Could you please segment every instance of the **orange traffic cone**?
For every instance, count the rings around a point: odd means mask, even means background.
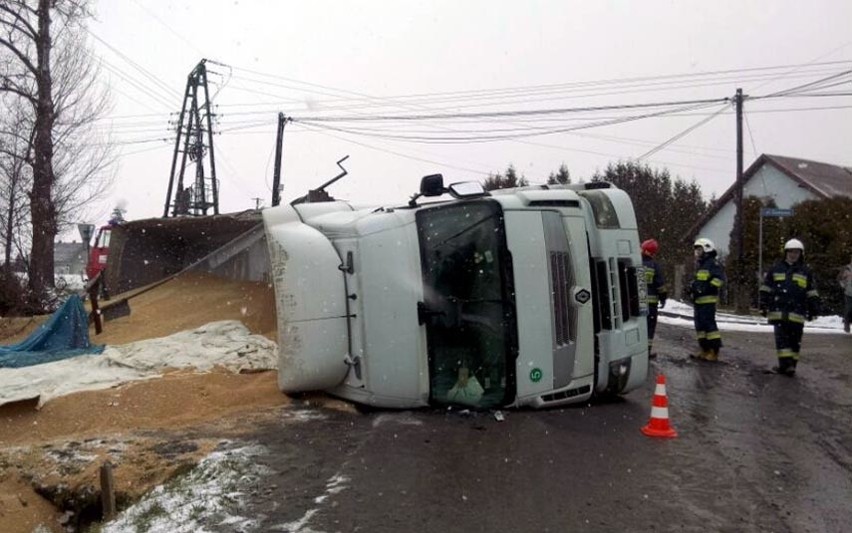
[[[669,424],[668,409],[668,405],[666,393],[665,379],[664,375],[658,375],[652,406],[651,415],[649,423],[641,429],[644,434],[651,437],[668,438],[673,438],[677,436],[676,432]]]

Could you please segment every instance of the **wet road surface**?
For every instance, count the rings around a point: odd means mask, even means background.
[[[645,387],[613,402],[542,411],[506,411],[503,423],[488,413],[461,414],[457,409],[351,414],[302,406],[282,411],[281,423],[262,427],[251,437],[271,451],[260,460],[271,470],[246,512],[261,519],[261,530],[314,532],[603,531],[748,531],[811,532],[852,530],[852,335],[805,333],[798,376],[794,378],[764,373],[775,362],[771,333],[723,333],[722,364],[694,362],[686,357],[695,347],[691,330],[660,324],[656,344],[658,354]],[[646,438],[639,429],[648,422],[656,372],[666,374],[671,422],[680,435],[674,440]],[[309,418],[297,424],[285,423],[294,417]]]

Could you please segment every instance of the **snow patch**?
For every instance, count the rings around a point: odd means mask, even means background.
[[[746,316],[727,313],[717,312],[716,317],[717,325],[721,331],[772,332],[772,327],[764,317]],[[682,327],[694,328],[693,307],[683,302],[668,300],[665,308],[661,310],[658,318],[659,322]],[[843,322],[841,316],[821,316],[812,321],[805,324],[805,330],[809,333],[828,333],[835,334],[843,331]]]
[[[307,511],[302,517],[295,521],[276,525],[270,528],[274,531],[285,531],[289,533],[319,533],[315,530],[305,528],[311,519],[320,509],[316,508]],[[326,489],[324,493],[314,498],[314,502],[318,505],[325,503],[330,496],[337,494],[345,490],[350,479],[339,474],[334,474],[326,483]]]
[[[138,502],[120,514],[118,518],[102,527],[103,533],[128,533],[140,531],[151,533],[203,533],[220,530],[217,526],[225,525],[229,531],[251,532],[260,530],[259,520],[240,515],[252,490],[256,487],[263,475],[269,473],[268,469],[256,463],[255,457],[267,453],[265,448],[256,445],[214,452],[200,462],[198,466],[186,475],[164,485],[158,486]]]

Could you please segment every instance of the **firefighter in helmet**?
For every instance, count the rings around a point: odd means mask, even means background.
[[[779,261],[768,271],[760,288],[760,305],[762,313],[774,327],[778,366],[773,368],[775,372],[791,376],[795,375],[805,320],[810,321],[818,315],[820,301],[813,274],[804,261],[804,245],[799,239],[790,239],[784,246],[785,254],[784,259]]]
[[[694,254],[696,262],[696,269],[693,281],[690,286],[690,292],[694,305],[694,321],[697,337],[701,351],[693,357],[713,362],[718,360],[720,349],[722,345],[721,336],[716,323],[715,314],[721,288],[726,280],[722,267],[717,259],[717,252],[712,241],[706,238],[698,238],[694,244]]]
[[[652,352],[652,347],[657,323],[658,309],[664,308],[667,298],[667,291],[665,287],[665,278],[661,267],[654,259],[659,249],[658,241],[652,239],[648,239],[641,243],[642,260],[644,269],[647,291],[648,313],[647,317],[648,343],[649,358],[655,358],[657,354]]]

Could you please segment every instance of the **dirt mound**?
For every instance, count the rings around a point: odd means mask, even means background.
[[[130,502],[180,472],[190,468],[226,438],[251,430],[259,420],[273,416],[277,408],[288,405],[291,400],[277,389],[275,372],[239,375],[224,371],[205,373],[175,372],[158,379],[133,383],[114,389],[79,393],[55,399],[36,412],[33,403],[21,403],[0,407],[0,518],[4,532],[31,531],[39,522],[57,529],[63,515],[69,525],[76,526],[100,518],[99,468],[106,461],[113,463],[118,502]]]
[[[203,273],[185,273],[151,290],[129,298],[131,315],[104,322],[103,334],[94,335],[94,329],[90,328],[92,342],[99,344],[120,344],[163,336],[198,327],[213,321],[232,319],[242,321],[251,332],[275,340],[277,330],[274,291],[268,283],[229,280]],[[117,295],[114,300],[121,300],[126,295]]]
[[[195,328],[214,321],[232,319],[241,321],[253,332],[277,341],[277,329],[274,291],[269,283],[228,280],[208,273],[187,272],[149,290],[142,292],[138,290],[115,296],[109,301],[102,301],[101,306],[108,306],[127,298],[131,311],[130,315],[104,322],[103,333],[95,335],[94,326],[90,325],[90,338],[94,344],[120,344],[169,335],[177,332]],[[0,318],[0,343],[9,345],[21,341],[50,317],[46,316]]]
[[[224,440],[252,429],[262,420],[271,416],[292,401],[278,390],[275,371],[241,375],[219,370],[202,374],[185,371],[170,373],[162,377],[106,390],[79,393],[55,399],[37,411],[33,401],[0,407],[0,527],[4,533],[31,532],[39,524],[56,531],[79,527],[99,518],[99,469],[106,460],[113,464],[118,504],[134,500],[158,484],[191,467]],[[273,287],[266,283],[232,281],[202,273],[185,273],[146,292],[113,296],[113,301],[129,297],[130,315],[105,322],[101,336],[90,330],[92,343],[116,345],[169,335],[217,321],[231,319],[242,321],[251,331],[276,341],[276,318]],[[21,341],[48,317],[0,320],[0,338],[5,345]]]

